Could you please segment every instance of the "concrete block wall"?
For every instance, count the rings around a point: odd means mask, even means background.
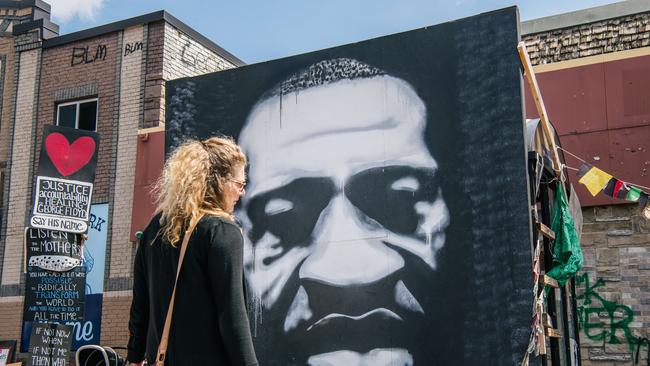
[[[632,365],[637,337],[650,338],[650,222],[641,216],[637,204],[591,207],[583,209],[584,224],[581,244],[585,260],[584,266],[577,279],[577,287],[582,361],[584,366]],[[640,365],[646,364],[647,348],[643,348]]]
[[[526,43],[531,62],[534,65],[570,60],[578,58],[650,46],[650,12],[637,14],[554,30],[533,34],[523,35],[522,40]]]

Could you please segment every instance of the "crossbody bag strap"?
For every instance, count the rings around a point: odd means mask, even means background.
[[[159,366],[163,366],[166,356],[171,322],[175,300],[176,289],[180,272],[191,234],[201,218],[201,216],[186,232],[182,242],[174,287],[171,297],[165,321],[163,331],[157,352],[155,365]]]

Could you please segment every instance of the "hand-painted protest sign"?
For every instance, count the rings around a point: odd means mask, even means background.
[[[66,366],[70,357],[69,353],[72,339],[72,327],[65,325],[52,323],[48,324],[34,324],[32,329],[29,356],[27,362],[27,366]]]
[[[88,224],[99,141],[99,135],[93,132],[57,126],[45,125],[36,185],[36,193],[30,223],[33,227],[79,233],[84,233],[88,228]]]
[[[84,294],[86,274],[85,267],[80,266],[66,272],[55,272],[44,270],[39,267],[28,266],[26,284],[26,289],[23,318],[24,321],[38,321],[43,322],[47,321],[64,323],[70,321],[78,321],[83,319],[85,298]]]
[[[28,228],[26,231],[26,254],[27,256],[26,265],[30,267],[37,267],[46,270],[59,272],[68,271],[81,264],[83,255],[80,234],[68,233],[68,232],[44,229]]]
[[[76,350],[81,346],[89,344],[100,344],[104,277],[106,246],[108,222],[108,203],[92,204],[87,238],[83,244],[83,260],[81,264],[86,270],[84,313],[83,320],[66,321],[65,324],[73,326],[72,351]],[[21,352],[27,352],[30,339],[32,321],[24,321],[21,339]]]

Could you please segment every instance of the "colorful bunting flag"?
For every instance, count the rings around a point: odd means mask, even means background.
[[[621,186],[619,188],[616,192],[616,198],[623,199],[625,199],[630,189],[628,185],[623,182],[621,182]]]
[[[592,196],[596,196],[607,185],[609,181],[612,177],[611,175],[593,166],[580,178],[579,182],[584,185],[585,185],[592,195]]]
[[[625,198],[627,201],[636,202],[638,201],[642,192],[639,188],[632,186],[631,185],[630,189]]]
[[[579,168],[577,174],[578,177],[580,178],[584,176],[592,167],[591,165],[587,163],[583,163]]]
[[[611,197],[614,197],[614,190],[617,183],[617,182],[621,182],[619,180],[615,178],[611,178],[608,182],[604,189],[603,188],[603,193]]]
[[[605,194],[613,198],[624,199],[630,202],[638,202],[642,214],[650,221],[650,195],[637,187],[629,185],[605,172],[585,162],[581,165],[577,171],[577,175],[581,184],[585,185],[591,194],[595,196],[601,191]]]
[[[641,209],[642,210],[646,208],[650,199],[650,196],[645,192],[641,192],[638,202],[639,206]]]

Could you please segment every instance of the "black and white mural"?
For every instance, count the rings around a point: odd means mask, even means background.
[[[256,349],[262,365],[387,365],[499,365],[519,363],[528,339],[531,307],[530,236],[520,71],[516,50],[518,17],[514,7],[449,23],[222,72],[167,82],[167,152],[186,138],[203,138],[220,133],[235,136],[249,157],[248,186],[236,213],[244,228],[246,252],[245,266]]]

